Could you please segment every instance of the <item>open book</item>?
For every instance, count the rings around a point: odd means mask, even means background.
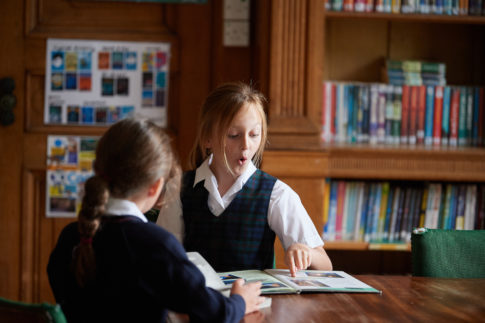
[[[230,296],[230,291],[232,284],[225,283],[205,259],[197,252],[187,252],[187,255],[190,261],[201,271],[205,278],[206,282],[206,286],[214,289],[220,291],[224,295],[228,297]],[[271,298],[267,298],[262,304],[258,305],[260,309],[272,306],[271,305]]]
[[[235,279],[242,278],[248,281],[262,281],[262,294],[286,294],[316,292],[334,292],[357,293],[380,293],[382,292],[370,286],[342,271],[301,270],[296,273],[296,277],[291,277],[289,270],[281,269],[267,269],[263,271],[259,270],[247,270],[219,273],[222,280],[226,285],[230,286]]]
[[[262,295],[277,294],[288,294],[308,292],[339,292],[362,293],[380,293],[380,291],[370,286],[342,271],[329,271],[307,270],[298,271],[295,277],[291,277],[289,270],[280,269],[252,270],[247,270],[216,273],[210,265],[201,255],[196,252],[187,252],[188,257],[199,269],[204,275],[206,279],[206,285],[222,292],[228,294],[233,282],[237,279],[241,278],[248,282],[257,281],[262,281]]]

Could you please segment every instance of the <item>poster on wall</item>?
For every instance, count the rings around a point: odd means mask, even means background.
[[[85,181],[94,174],[92,167],[93,162],[95,158],[95,150],[99,137],[89,137],[49,135],[47,139],[47,160],[46,183],[46,217],[76,217],[80,208],[83,190]]]
[[[84,40],[54,39],[47,39],[44,115],[44,123],[54,125],[107,126],[121,119],[131,116],[150,119],[162,127],[167,127],[168,78],[169,74],[170,43]]]

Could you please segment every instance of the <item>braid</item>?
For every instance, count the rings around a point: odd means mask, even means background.
[[[90,280],[94,278],[96,268],[94,251],[92,247],[92,239],[98,229],[100,222],[100,218],[103,213],[109,195],[107,182],[99,176],[93,176],[86,181],[85,186],[85,193],[82,201],[82,205],[78,217],[78,228],[80,235],[80,243],[75,250],[73,262],[73,269],[78,284],[83,287]]]

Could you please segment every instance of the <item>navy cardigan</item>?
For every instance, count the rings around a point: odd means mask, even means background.
[[[162,228],[152,223],[146,223],[133,216],[103,217],[102,225],[93,240],[97,266],[96,279],[81,289],[76,283],[70,267],[73,252],[80,240],[76,222],[67,225],[61,233],[57,244],[50,257],[47,269],[50,283],[56,300],[61,306],[69,322],[165,322],[168,310],[188,314],[192,322],[239,322],[245,314],[245,303],[241,296],[233,295],[228,298],[216,291],[205,287],[205,280],[201,272],[188,260],[184,249],[174,236]]]

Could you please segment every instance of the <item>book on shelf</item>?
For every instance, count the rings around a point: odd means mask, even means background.
[[[434,107],[434,113],[433,136],[432,134],[433,141],[433,145],[437,146],[441,145],[441,134],[442,124],[443,102],[443,93],[444,89],[443,86],[436,86],[435,88]]]
[[[485,15],[485,6],[483,6],[483,0],[374,0],[326,0],[324,5],[326,11],[362,12],[368,12],[402,14],[412,14],[417,13],[427,15],[465,15],[476,16]]]
[[[444,146],[448,146],[449,141],[450,129],[450,107],[451,87],[446,85],[443,89],[443,99],[442,112],[441,135],[441,145]]]
[[[262,283],[261,292],[262,295],[288,294],[313,293],[380,293],[382,292],[368,285],[354,277],[342,271],[301,270],[297,272],[295,278],[291,276],[289,270],[285,269],[267,269],[263,270],[249,270],[233,271],[218,273],[223,283],[229,286],[236,280],[241,278],[248,282],[260,281]]]
[[[485,184],[435,183],[379,182],[335,180],[329,180],[329,210],[324,210],[324,214],[328,212],[328,219],[324,224],[323,237],[325,241],[355,241],[373,243],[398,243],[409,242],[412,229],[418,227],[445,229],[484,229],[483,222],[483,208],[485,204],[482,200]],[[339,215],[342,219],[342,223],[338,230],[336,224],[337,207],[340,203]]]
[[[485,145],[485,97],[485,87],[427,85],[415,86],[372,83],[358,83],[325,81],[323,88],[323,93],[321,136],[323,142],[329,143],[334,141],[338,143],[359,143],[399,145],[416,145],[452,147],[461,146],[477,147]]]

